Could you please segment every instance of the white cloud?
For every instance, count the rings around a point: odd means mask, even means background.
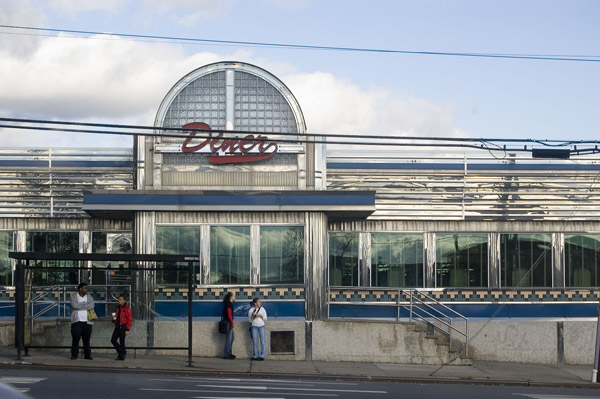
[[[160,15],[164,15],[170,20],[179,24],[186,25],[192,25],[202,19],[213,19],[223,15],[230,11],[234,4],[234,0],[143,0],[143,6],[146,13]]]
[[[124,8],[129,2],[128,0],[55,0],[49,0],[47,4],[51,7],[57,9],[73,14],[78,13],[94,11],[101,11],[114,13]]]
[[[376,87],[365,89],[357,85],[340,79],[329,73],[315,72],[316,73],[290,75],[285,80],[302,107],[309,131],[315,133],[326,133],[386,136],[448,137],[467,136],[466,132],[460,130],[453,123],[454,106],[450,104],[435,104],[424,99],[400,96],[384,88]],[[350,149],[349,145],[339,146],[329,145],[330,149]]]
[[[45,16],[41,10],[32,6],[29,0],[14,1],[0,0],[0,24],[18,26],[41,26],[45,21]],[[41,40],[41,38],[31,31],[0,28],[0,50],[13,56],[25,57],[35,51]]]
[[[303,73],[292,65],[254,57],[247,49],[228,55],[204,52],[187,55],[181,46],[175,44],[135,42],[109,36],[96,36],[88,39],[57,37],[42,39],[35,50],[25,58],[0,48],[0,115],[16,117],[114,123],[153,125],[155,112],[167,91],[184,75],[205,64],[225,60],[236,60],[250,62],[271,71],[280,77],[296,96],[304,112],[309,131],[320,133],[344,133],[386,135],[448,136],[466,135],[453,125],[453,106],[446,104],[434,104],[426,100],[402,96],[380,87],[365,88],[323,72]],[[1,132],[5,145],[74,146],[130,146],[131,140],[112,136],[73,135],[42,133],[27,133],[6,130]]]

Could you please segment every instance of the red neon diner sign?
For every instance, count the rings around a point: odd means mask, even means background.
[[[194,122],[182,126],[183,129],[195,129],[202,130],[200,133],[207,136],[202,142],[196,145],[191,144],[192,139],[197,135],[198,131],[192,131],[183,143],[181,149],[183,153],[198,152],[204,152],[212,154],[208,156],[209,162],[213,164],[228,164],[254,162],[271,158],[277,153],[278,149],[277,143],[268,141],[268,137],[263,135],[256,135],[249,134],[242,138],[236,137],[228,138],[223,136],[223,132],[219,132],[213,133],[209,125],[202,122]]]

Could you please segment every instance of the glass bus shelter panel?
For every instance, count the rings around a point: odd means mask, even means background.
[[[65,253],[71,253],[75,254],[79,253],[79,232],[28,232],[26,238],[27,242],[26,247],[28,252]],[[61,284],[77,285],[79,282],[79,274],[76,270],[71,270],[63,272],[45,272],[44,271],[32,271],[32,284],[36,286],[43,286]],[[60,260],[48,260],[46,261],[37,261],[32,265],[44,267],[78,267],[78,261]]]
[[[128,232],[115,233],[99,232],[92,232],[92,253],[121,254],[132,254],[132,234]],[[107,285],[125,283],[129,284],[131,279],[129,271],[125,274],[118,270],[129,268],[128,262],[119,262],[116,264],[111,264],[110,262],[92,261],[92,284],[101,285]]]
[[[157,254],[163,255],[174,254],[198,255],[200,252],[200,226],[156,226],[156,248]],[[159,262],[159,266],[156,273],[156,284],[161,286],[170,284],[181,285],[186,285],[188,276],[185,268],[187,265],[185,262],[181,263]],[[199,262],[194,262],[194,284],[199,281],[200,266]]]

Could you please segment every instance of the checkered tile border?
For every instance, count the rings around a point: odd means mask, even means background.
[[[598,302],[600,298],[600,290],[580,289],[567,289],[563,290],[549,289],[526,289],[470,290],[461,290],[446,289],[442,290],[418,290],[440,302],[468,302],[472,303],[485,302],[526,302]],[[398,290],[374,289],[357,290],[353,289],[330,290],[330,301],[342,303],[349,302],[396,302],[398,298]],[[409,302],[408,293],[402,292],[399,302]]]
[[[250,300],[255,297],[265,300],[305,300],[305,291],[304,287],[244,287],[218,288],[208,288],[196,288],[194,291],[194,300],[222,300],[225,294],[231,291],[236,293],[237,300]],[[188,296],[188,288],[155,288],[155,300],[187,300]]]

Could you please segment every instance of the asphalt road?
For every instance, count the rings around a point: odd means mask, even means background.
[[[196,398],[200,399],[227,398],[279,399],[322,398],[392,398],[429,399],[434,398],[453,399],[477,398],[494,399],[498,398],[525,399],[579,399],[600,398],[600,390],[564,389],[554,389],[523,387],[455,384],[420,384],[376,382],[279,379],[198,377],[193,377],[153,374],[76,372],[27,370],[0,370],[0,383],[6,383],[36,399],[64,399],[68,398],[89,399],[121,398],[146,399],[181,399]]]

